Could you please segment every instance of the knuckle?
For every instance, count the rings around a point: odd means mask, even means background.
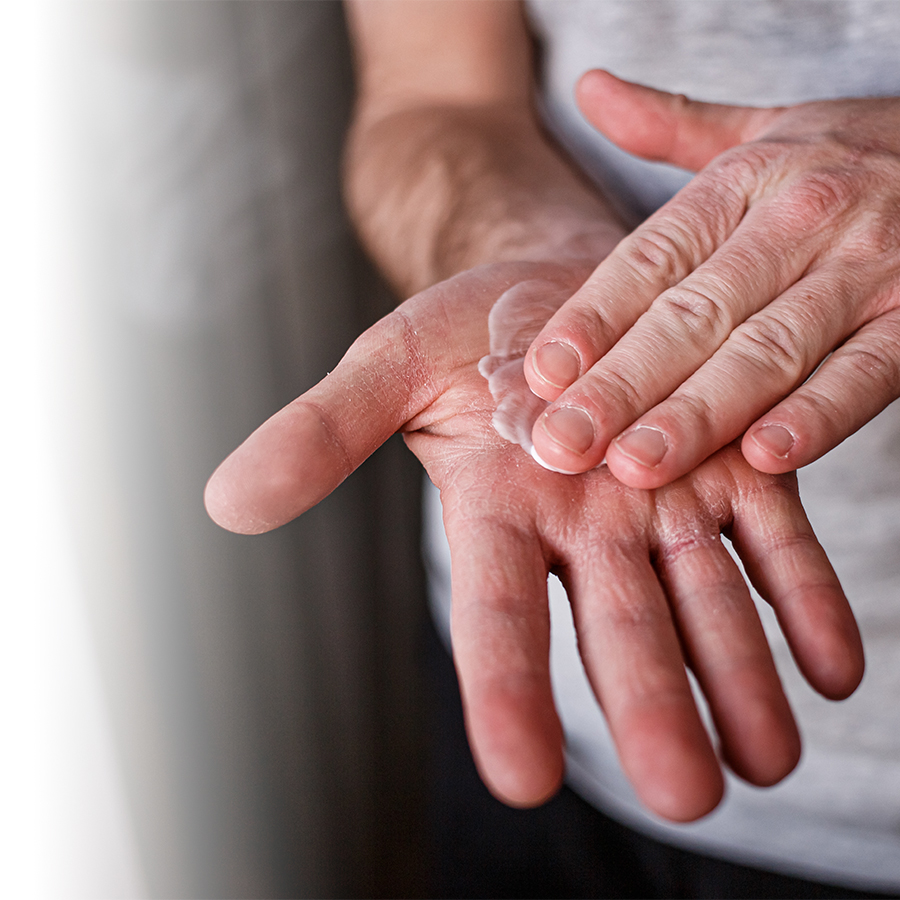
[[[318,422],[320,433],[324,438],[332,453],[335,461],[339,460],[342,476],[346,477],[353,472],[359,463],[349,445],[346,432],[341,428],[332,411],[327,405],[316,401],[302,394],[289,404],[292,409],[305,411],[309,417]]]
[[[665,564],[671,564],[697,552],[706,552],[720,542],[718,527],[713,523],[706,523],[706,527],[700,527],[683,523],[664,529],[655,548],[655,555],[658,562]]]
[[[709,398],[693,393],[686,384],[682,389],[675,392],[666,401],[666,415],[676,422],[681,423],[680,430],[685,431],[689,430],[693,437],[693,442],[704,446],[716,432],[715,424],[721,419],[720,412],[711,405]]]
[[[894,391],[900,388],[900,362],[897,358],[896,346],[882,346],[880,342],[871,341],[866,345],[859,344],[845,347],[843,354],[844,360],[858,381],[870,382],[874,387],[889,387]]]
[[[732,328],[731,318],[721,297],[690,284],[681,284],[665,292],[658,300],[660,311],[668,321],[670,327],[674,327],[687,336],[702,336],[705,344],[712,337],[718,344]]]
[[[412,367],[418,372],[425,368],[427,355],[423,349],[420,331],[402,306],[385,315],[355,340],[352,350],[362,350],[365,355],[375,354],[377,348],[379,356],[385,357],[387,362]]]
[[[801,427],[795,433],[801,444],[806,445],[811,435],[816,435],[821,439],[830,439],[848,427],[850,422],[844,409],[826,388],[822,389],[814,379],[790,397],[790,410],[791,420],[795,423],[800,423]]]
[[[807,363],[805,350],[800,336],[786,323],[769,315],[755,315],[734,330],[734,339],[744,354],[768,369],[775,369],[792,376],[795,381],[806,373]]]
[[[753,141],[727,150],[714,159],[705,170],[714,176],[717,183],[733,186],[740,191],[739,196],[743,202],[754,195],[768,181],[769,173],[777,169],[785,154],[785,147],[781,143],[772,141]]]
[[[715,163],[720,170],[728,172],[736,176],[755,179],[771,166],[779,164],[787,151],[785,145],[777,141],[756,140],[751,142],[744,143],[725,151],[717,157]]]
[[[591,385],[591,395],[588,399],[597,410],[612,409],[620,410],[624,408],[634,413],[642,412],[646,404],[640,387],[627,375],[617,369],[612,369],[605,373],[602,383],[595,383]],[[610,403],[611,396],[615,399]]]
[[[690,254],[685,248],[690,246],[681,235],[670,233],[657,226],[646,225],[633,233],[622,246],[627,262],[646,281],[656,283],[661,279],[668,283],[676,283],[686,276],[692,269]]]
[[[741,465],[742,471],[740,477],[735,477],[735,490],[738,498],[735,505],[738,510],[754,507],[773,517],[782,515],[783,511],[799,503],[799,496],[794,473],[775,475],[763,473],[751,468],[744,461]],[[774,537],[776,533],[774,529],[766,533],[766,537]]]
[[[564,324],[557,326],[557,332],[564,335],[567,340],[581,351],[584,358],[591,364],[598,358],[599,349],[612,346],[616,338],[616,332],[613,323],[600,305],[603,297],[586,294],[579,302],[570,304],[565,311]]]
[[[870,263],[883,260],[895,270],[897,266],[897,258],[900,251],[900,216],[897,211],[894,205],[888,210],[870,209],[862,211],[859,220],[848,237],[847,250],[853,260],[865,260]]]
[[[812,530],[800,529],[784,529],[780,530],[771,530],[761,537],[766,553],[771,555],[782,554],[787,558],[798,558],[815,552],[819,546],[818,540]]]
[[[806,232],[815,231],[853,206],[859,197],[859,178],[847,169],[831,168],[804,172],[790,184],[783,199],[783,211],[792,226]]]

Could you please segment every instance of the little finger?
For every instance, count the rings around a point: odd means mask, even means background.
[[[748,462],[760,471],[775,474],[800,468],[818,459],[868,422],[900,396],[900,311],[892,310],[865,325],[834,351],[807,381],[750,427],[742,442],[742,451]]]

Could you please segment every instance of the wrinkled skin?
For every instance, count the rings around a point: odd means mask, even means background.
[[[567,472],[584,472],[604,459],[622,483],[644,488],[658,487],[691,470],[710,453],[743,435],[741,449],[751,465],[770,474],[794,470],[822,456],[900,396],[900,98],[831,100],[771,109],[704,104],[620,80],[597,70],[583,76],[578,93],[581,110],[596,127],[629,152],[699,172],[673,199],[626,237],[544,329],[526,359],[526,376],[535,393],[554,403],[534,427],[533,443],[544,460]]]
[[[453,593],[452,634],[471,744],[482,776],[496,796],[514,805],[537,805],[555,792],[563,774],[562,732],[551,695],[547,572],[557,572],[570,595],[583,662],[608,720],[624,768],[645,805],[672,820],[692,820],[714,809],[724,791],[720,759],[699,717],[684,667],[692,667],[711,706],[724,761],[752,784],[769,785],[787,775],[799,759],[799,737],[751,598],[719,535],[727,530],[761,593],[774,605],[800,666],[814,687],[831,698],[844,697],[856,687],[864,667],[858,633],[841,588],[801,508],[793,475],[769,476],[753,471],[734,447],[725,448],[689,475],[658,491],[625,488],[603,467],[575,477],[547,471],[493,429],[495,404],[477,364],[489,351],[487,317],[496,299],[519,281],[542,280],[558,286],[558,303],[580,286],[591,266],[508,262],[463,273],[412,298],[357,339],[335,371],[259,428],[219,467],[207,487],[206,504],[214,520],[234,531],[256,534],[288,521],[320,501],[394,431],[401,430],[441,493],[452,558]]]

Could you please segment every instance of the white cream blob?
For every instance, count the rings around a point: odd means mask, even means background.
[[[557,472],[561,471],[545,463],[535,451],[531,437],[534,424],[549,404],[531,391],[524,376],[524,358],[529,347],[549,319],[571,295],[571,290],[545,280],[529,280],[517,284],[502,294],[491,309],[488,320],[490,354],[479,361],[479,371],[487,380],[490,391],[497,405],[492,418],[493,427],[502,438],[520,446],[543,467]]]

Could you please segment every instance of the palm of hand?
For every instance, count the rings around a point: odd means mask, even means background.
[[[496,405],[477,366],[488,349],[487,316],[496,299],[513,285],[535,278],[558,286],[559,303],[579,286],[590,270],[577,265],[523,264],[493,265],[458,276],[414,297],[363,335],[329,377],[267,423],[224,463],[211,481],[206,501],[215,519],[237,531],[262,531],[282,523],[320,500],[391,433],[400,429],[440,490],[453,561],[453,636],[471,743],[482,774],[495,793],[513,804],[539,803],[557,788],[563,770],[562,736],[551,693],[546,578],[551,569],[561,576],[573,605],[582,658],[617,745],[622,764],[643,801],[657,813],[675,819],[693,819],[715,807],[723,791],[720,765],[694,703],[684,665],[692,667],[710,704],[725,758],[737,773],[757,784],[774,783],[790,771],[799,756],[799,738],[747,588],[718,537],[728,528],[761,592],[774,604],[801,666],[814,686],[833,697],[849,694],[861,676],[862,657],[855,625],[835,576],[809,528],[790,476],[765,476],[751,469],[734,448],[726,448],[689,475],[655,492],[626,489],[602,467],[574,477],[547,471],[495,432],[491,422]],[[524,331],[523,351],[535,333]]]

